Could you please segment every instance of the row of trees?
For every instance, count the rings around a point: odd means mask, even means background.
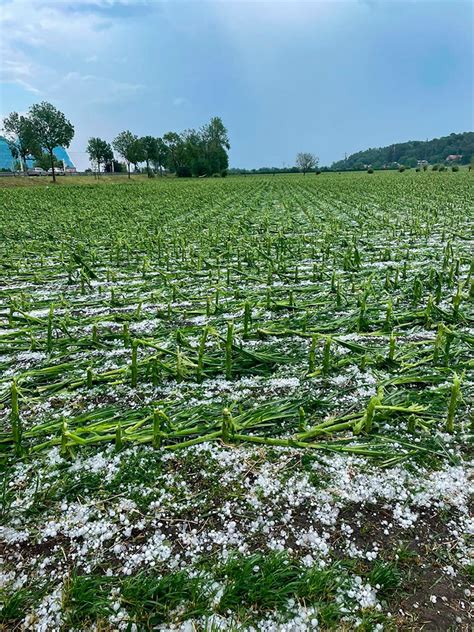
[[[169,132],[158,138],[151,136],[138,137],[129,131],[122,132],[114,140],[112,144],[98,137],[90,138],[87,147],[87,152],[92,163],[96,166],[99,174],[103,166],[110,171],[117,165],[114,156],[114,149],[125,162],[129,178],[131,171],[131,165],[146,164],[146,170],[150,178],[156,171],[162,174],[164,168],[181,177],[187,176],[226,175],[228,167],[228,152],[230,145],[227,130],[219,117],[214,117],[199,130],[189,129],[181,133]],[[68,148],[74,135],[74,127],[62,112],[49,103],[44,102],[31,106],[26,116],[13,112],[4,119],[3,130],[13,157],[20,160],[22,168],[26,171],[27,159],[33,156],[38,166],[52,169],[53,181],[56,180],[55,168],[58,163],[53,151],[57,146]]]
[[[125,160],[128,176],[130,177],[132,164],[137,168],[140,163],[145,163],[147,173],[149,177],[158,172],[162,175],[165,168],[180,177],[215,175],[213,174],[226,175],[228,167],[228,158],[227,151],[230,147],[227,131],[220,117],[213,117],[210,122],[199,130],[187,130],[181,133],[169,132],[160,137],[146,136],[140,138],[128,130],[120,133],[111,144],[104,140],[96,137],[89,140],[87,149],[91,162],[96,166],[99,174],[103,165],[107,167],[113,163],[114,157],[113,149]]]
[[[144,163],[149,177],[166,169],[180,177],[220,175],[226,175],[228,168],[228,152],[230,145],[227,130],[219,117],[213,117],[209,123],[198,130],[188,129],[181,133],[169,132],[160,137],[146,136],[140,138],[128,130],[120,133],[111,144],[98,137],[89,138],[87,152],[98,173],[103,169],[110,172],[119,166],[114,156],[114,149],[125,162],[129,178],[131,173],[131,167]],[[24,170],[30,156],[36,157],[36,164],[44,169],[52,168],[53,181],[57,180],[55,170],[60,165],[53,152],[57,146],[68,147],[74,135],[74,127],[64,114],[49,103],[44,102],[31,106],[26,116],[13,112],[5,118],[3,126],[7,141],[14,158],[19,158]],[[297,153],[295,170],[304,173],[317,169],[319,160],[314,154],[307,152]]]
[[[16,112],[11,113],[3,120],[3,128],[11,153],[15,159],[19,159],[23,169],[26,170],[26,159],[33,155],[39,163],[49,165],[52,169],[53,181],[56,180],[55,168],[58,164],[53,152],[57,146],[68,147],[74,135],[74,127],[64,114],[57,109],[51,104],[46,102],[42,102],[31,106],[26,115],[21,115]]]

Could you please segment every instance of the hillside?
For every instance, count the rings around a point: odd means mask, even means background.
[[[411,167],[416,166],[418,160],[427,160],[429,164],[444,163],[449,155],[459,155],[463,157],[457,161],[461,164],[469,164],[474,157],[474,132],[465,132],[425,141],[410,141],[379,148],[372,148],[352,154],[345,159],[333,163],[332,168],[338,170],[347,170],[362,169],[368,165],[377,168],[396,166],[396,163]]]

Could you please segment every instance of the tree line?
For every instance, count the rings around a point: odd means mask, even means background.
[[[112,145],[98,138],[91,138],[88,144],[87,151],[91,160],[99,165],[109,163],[113,158],[112,146],[125,162],[129,178],[132,164],[136,167],[141,163],[145,163],[148,176],[152,177],[156,173],[163,175],[163,168],[179,177],[226,175],[229,166],[227,150],[231,149],[227,130],[219,117],[213,117],[209,123],[197,130],[189,129],[180,133],[174,132],[168,132],[161,137],[146,136],[138,137],[128,130],[121,133],[113,140]]]
[[[332,164],[332,170],[362,170],[371,167],[375,169],[388,168],[397,168],[401,165],[408,167],[416,167],[419,163],[440,164],[445,163],[448,156],[461,156],[454,160],[450,158],[449,162],[468,165],[474,157],[474,132],[467,132],[463,133],[453,133],[448,136],[437,138],[427,141],[410,141],[379,148],[372,148],[352,154],[344,159]]]
[[[228,168],[228,152],[230,144],[227,130],[219,117],[212,117],[210,122],[198,130],[190,129],[180,132],[168,132],[161,137],[145,136],[140,138],[127,130],[118,134],[111,144],[105,140],[98,137],[89,138],[87,152],[98,173],[103,169],[107,171],[120,170],[121,166],[114,158],[114,149],[124,161],[129,178],[132,164],[136,169],[139,164],[145,164],[147,173],[150,178],[156,173],[163,174],[164,169],[180,177],[226,175]],[[25,116],[13,111],[3,120],[3,131],[13,157],[20,160],[22,170],[26,171],[28,158],[34,157],[37,165],[43,168],[51,168],[54,182],[56,179],[56,170],[59,166],[53,150],[59,146],[68,148],[74,136],[74,127],[62,112],[48,102],[32,105]]]
[[[151,177],[166,170],[179,177],[226,176],[229,170],[228,153],[230,144],[227,130],[220,117],[213,117],[210,122],[198,130],[188,129],[180,133],[168,132],[161,137],[146,136],[139,137],[128,130],[122,132],[110,143],[98,137],[89,138],[87,152],[99,175],[103,171],[122,171],[123,165],[115,159],[114,150],[123,160],[129,178],[132,166],[137,170],[139,164],[146,164],[146,174]],[[22,169],[26,170],[27,160],[33,155],[37,166],[52,170],[53,181],[57,180],[55,170],[61,165],[54,154],[54,149],[59,146],[68,148],[74,135],[74,127],[62,112],[49,103],[43,102],[31,106],[25,116],[12,111],[3,121],[5,137],[14,158],[19,159]],[[474,158],[474,132],[464,132],[426,141],[412,141],[379,148],[373,148],[353,154],[343,160],[333,163],[331,171],[410,167],[429,163],[469,164]],[[264,168],[257,170],[233,169],[230,173],[245,173],[320,172],[328,169],[318,167],[319,159],[310,152],[299,152],[296,158],[296,166],[285,168]]]
[[[122,164],[115,159],[114,150],[123,160],[130,179],[132,166],[137,170],[140,164],[146,164],[146,172],[150,178],[158,173],[162,176],[165,169],[179,177],[225,176],[228,172],[228,152],[230,144],[227,130],[220,117],[214,117],[198,130],[188,129],[180,133],[169,131],[161,137],[147,136],[139,137],[128,130],[120,132],[111,143],[99,137],[90,138],[87,145],[87,153],[98,174],[103,170],[107,172],[122,170]],[[3,125],[5,136],[13,157],[19,159],[22,169],[26,171],[27,161],[33,155],[36,165],[46,170],[52,169],[53,181],[56,181],[56,169],[62,166],[54,154],[54,149],[58,147],[68,148],[74,136],[74,127],[62,112],[49,103],[42,102],[31,106],[25,116],[12,111],[4,120]],[[296,166],[288,170],[305,173],[313,171],[320,172],[318,168],[319,159],[313,154],[308,152],[299,152],[296,157]]]

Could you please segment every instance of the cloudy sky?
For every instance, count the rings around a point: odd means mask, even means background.
[[[473,3],[469,0],[368,0],[284,2],[278,0],[257,2],[154,0],[0,0],[0,24],[1,116],[13,110],[25,112],[32,103],[47,99],[63,110],[77,128],[70,150],[71,157],[82,169],[88,165],[84,150],[90,135],[110,139],[126,128],[137,134],[161,135],[167,131],[201,126],[213,115],[221,116],[229,130],[231,142],[231,165],[248,167],[292,165],[297,151],[313,151],[325,165],[357,150],[412,139],[422,139],[473,129]]]

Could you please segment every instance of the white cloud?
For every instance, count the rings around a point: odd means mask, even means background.
[[[110,51],[116,51],[121,45],[128,24],[127,20],[116,19],[111,9],[116,6],[146,6],[147,2],[136,3],[131,0],[87,0],[78,3],[67,0],[39,2],[35,0],[8,0],[1,5],[0,13],[1,57],[0,80],[4,83],[13,83],[34,94],[42,94],[49,101],[80,98],[83,102],[98,103],[112,102],[133,96],[144,88],[139,84],[76,71],[86,64],[93,64],[110,57]]]
[[[13,82],[16,84],[22,87],[27,91],[33,94],[40,95],[41,91],[26,81],[25,81],[18,78]]]
[[[64,76],[58,83],[51,87],[51,92],[59,96],[67,92],[69,98],[74,98],[76,94],[81,99],[84,104],[91,103],[111,103],[134,96],[146,88],[142,84],[126,82],[91,74],[82,74],[76,71],[71,71]]]
[[[102,16],[87,12],[75,12],[68,3],[37,2],[24,0],[11,0],[2,4],[0,14],[1,52],[1,71],[0,75],[2,82],[17,84],[36,94],[45,92],[45,87],[49,86],[60,77],[58,67],[63,59],[71,60],[73,64],[77,58],[83,58],[85,49],[98,58],[98,53],[110,44],[113,36],[111,22]]]
[[[19,85],[29,92],[36,94],[40,94],[41,90],[35,83],[35,64],[20,50],[10,50],[3,41],[0,50],[0,82],[7,84],[9,83]]]
[[[53,51],[57,55],[62,55],[66,52],[73,54],[81,53],[93,46],[101,47],[108,38],[107,31],[113,27],[113,22],[103,15],[87,10],[75,11],[73,3],[64,2],[36,2],[29,0],[11,0],[2,5],[0,16],[0,27],[4,45],[14,49],[17,46],[24,46],[29,49],[41,47],[43,52],[47,50]]]

